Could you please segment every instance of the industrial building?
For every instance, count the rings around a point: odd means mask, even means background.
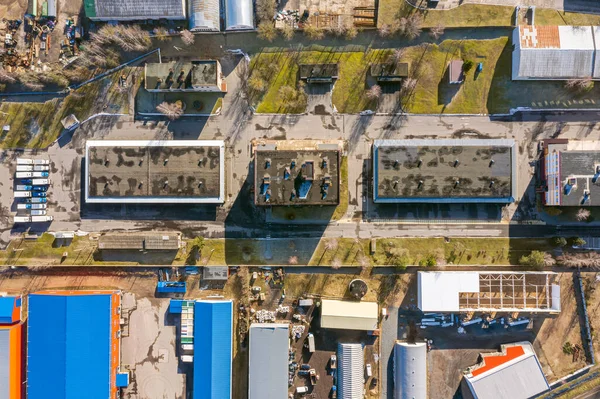
[[[510,203],[515,201],[514,195],[517,191],[516,164],[517,158],[515,141],[504,139],[443,139],[437,140],[415,139],[413,140],[375,140],[373,147],[373,164],[374,178],[373,200],[377,203]]]
[[[188,0],[189,4],[189,27],[190,31],[195,32],[207,31],[209,32],[220,31],[220,0]]]
[[[86,142],[85,180],[86,178],[85,197],[86,202],[93,203],[223,203],[225,198],[224,151],[224,142],[218,140],[210,141],[202,140],[160,141],[142,140],[138,141],[128,140],[116,141],[112,140],[96,141],[91,140]]]
[[[427,344],[423,342],[410,343],[397,341],[394,346],[394,399],[427,399]]]
[[[372,331],[378,330],[378,306],[376,302],[364,302],[336,300],[322,300],[321,305],[321,328]]]
[[[109,233],[101,235],[98,240],[98,250],[129,250],[152,251],[178,251],[183,244],[180,233],[170,233],[166,232],[161,234],[153,233],[146,234],[132,233],[125,233],[113,234]]]
[[[249,334],[249,377],[248,384],[249,388],[248,399],[281,398],[287,398],[288,394],[288,368],[289,334],[289,324],[283,324],[265,323],[257,324],[250,325]]]
[[[600,69],[598,49],[598,45],[600,38],[600,27],[582,26],[519,26],[513,30],[512,80],[562,80],[584,78],[600,79]]]
[[[337,352],[338,362],[337,380],[338,388],[338,399],[362,399],[364,396],[364,361],[363,346],[358,343],[339,343]]]
[[[216,60],[197,60],[195,61],[175,61],[160,63],[147,63],[144,68],[144,86],[147,91],[154,92],[227,92],[227,86],[223,76],[220,63]]]
[[[460,271],[450,271],[448,272],[418,272],[418,308],[424,312],[459,312],[480,311],[497,312],[495,311],[518,312],[553,313],[560,312],[560,287],[557,282],[557,274],[553,272],[502,272],[498,271],[482,272]]]
[[[23,360],[22,339],[21,306],[21,297],[17,296],[2,296],[0,299],[0,398],[5,399],[20,399],[23,397],[22,392],[22,364]]]
[[[232,371],[233,309],[233,302],[229,300],[197,300],[194,304],[194,336],[193,399],[230,399],[232,394]]]
[[[85,15],[93,21],[124,21],[155,20],[163,19],[172,20],[186,20],[186,0],[84,0],[84,4]]]
[[[226,24],[225,28],[227,31],[236,30],[243,30],[254,29],[254,8],[252,0],[225,0],[226,15],[225,20]]]
[[[120,365],[120,329],[121,291],[43,291],[28,295],[27,348],[27,381],[26,386],[28,399],[48,399],[48,393],[52,392],[52,397],[66,399],[116,399],[122,378],[117,378]]]
[[[255,204],[260,206],[293,205],[335,205],[339,204],[340,173],[339,168],[340,156],[338,143],[305,146],[301,144],[294,150],[292,142],[275,142],[271,143],[263,143],[255,148],[255,165],[254,169],[255,177]]]
[[[597,141],[578,141],[562,139],[548,139],[541,144],[542,150],[542,158],[540,164],[540,175],[543,183],[539,189],[543,194],[542,198],[545,206],[595,206],[600,204],[600,146]]]
[[[477,399],[503,399],[526,398],[534,397],[550,388],[532,345],[528,342],[519,342],[501,346],[501,352],[481,354],[481,362],[470,368],[465,376],[464,380],[468,389],[463,386],[463,397]]]

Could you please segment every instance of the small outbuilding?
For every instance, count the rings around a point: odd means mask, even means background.
[[[409,63],[387,63],[385,64],[372,64],[370,68],[370,73],[373,78],[375,78],[378,83],[399,82],[401,81],[409,75]]]
[[[323,300],[321,304],[321,327],[325,328],[336,329],[371,331],[377,330],[378,326],[378,306],[376,302],[364,302],[336,300]]]
[[[305,81],[310,84],[311,83],[331,83],[338,78],[339,71],[338,68],[338,64],[303,64],[299,65],[300,79]]]
[[[452,60],[449,65],[449,84],[462,84],[464,81],[464,77],[463,68],[464,62],[461,60]]]

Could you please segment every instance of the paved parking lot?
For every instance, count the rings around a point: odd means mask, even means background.
[[[126,294],[123,307],[123,316],[130,310],[129,323],[129,334],[122,339],[122,365],[132,371],[131,383],[128,388],[124,390],[124,399],[185,399],[185,376],[180,366],[177,349],[177,319],[168,313],[169,299],[142,298],[136,300],[132,294]]]

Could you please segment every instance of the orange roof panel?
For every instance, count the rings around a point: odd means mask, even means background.
[[[484,355],[483,358],[482,366],[472,371],[473,377],[480,375],[495,368],[500,366],[525,354],[525,352],[522,346],[512,346],[506,348],[506,353],[500,354],[494,354]]]

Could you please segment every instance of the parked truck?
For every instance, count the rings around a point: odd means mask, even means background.
[[[48,165],[50,163],[49,160],[45,159],[35,159],[34,161],[33,159],[33,164],[36,165]]]
[[[17,164],[20,165],[31,165],[35,162],[31,159],[21,158],[17,158]]]
[[[26,201],[28,203],[45,203],[47,202],[47,198],[33,197],[35,198],[27,198]]]
[[[34,171],[49,171],[49,165],[34,165],[33,168]]]
[[[32,190],[32,186],[30,185],[17,185],[16,188],[17,191],[30,191]]]
[[[54,217],[50,216],[31,216],[31,222],[43,222],[52,221]]]
[[[31,220],[30,216],[15,216],[14,219],[14,223],[27,223],[31,221]]]
[[[25,198],[33,196],[31,195],[33,194],[29,191],[15,191],[14,193],[14,197],[17,198]]]
[[[40,178],[41,177],[45,178],[49,176],[49,172],[45,171],[35,171],[33,172],[32,173],[32,177]],[[30,177],[29,175],[28,177]]]
[[[22,172],[33,171],[33,165],[17,165],[16,167],[16,171],[18,172]]]
[[[45,192],[34,191],[32,194],[33,197],[46,197],[47,195],[47,193]]]
[[[49,179],[34,179],[30,182],[34,185],[48,185],[49,183]]]
[[[42,216],[46,215],[47,211],[42,209],[32,209],[31,211],[31,215],[34,216]]]
[[[15,177],[20,179],[23,178],[31,178],[33,176],[33,172],[16,172]]]
[[[43,203],[26,203],[24,204],[17,204],[17,209],[21,210],[24,209],[46,209],[47,207],[47,205]]]

